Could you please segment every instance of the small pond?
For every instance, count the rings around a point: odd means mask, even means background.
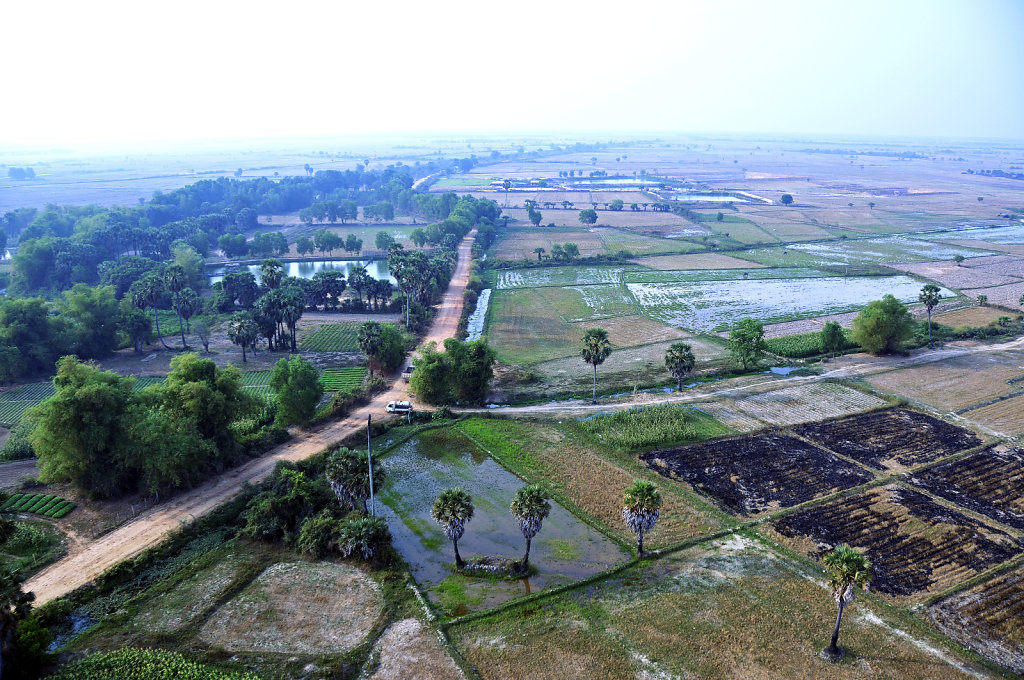
[[[521,558],[526,543],[509,508],[516,491],[526,483],[503,468],[455,429],[445,428],[422,433],[390,454],[382,461],[389,478],[379,496],[385,507],[378,504],[378,511],[387,519],[395,547],[410,566],[417,581],[436,597],[436,588],[452,575],[454,558],[451,544],[431,517],[430,510],[437,495],[446,487],[460,486],[472,495],[475,513],[458,545],[464,559],[479,555]],[[575,581],[607,569],[630,558],[623,549],[552,501],[552,510],[531,548],[530,562],[538,568],[538,573],[526,579],[510,581],[481,578],[468,579],[462,584],[470,609],[489,607],[522,594]]]
[[[386,260],[361,261],[357,260],[313,260],[303,261],[284,262],[284,275],[306,279],[310,279],[319,271],[330,269],[340,270],[347,275],[352,268],[358,265],[363,265],[367,269],[369,276],[379,280],[385,278],[393,283],[397,282],[390,274]],[[240,267],[230,267],[220,266],[208,268],[207,272],[211,284],[223,280],[225,273],[231,271],[251,271],[256,277],[258,283],[260,281],[259,264]]]

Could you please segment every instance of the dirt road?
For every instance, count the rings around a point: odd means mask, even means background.
[[[384,416],[387,402],[409,398],[407,384],[397,380],[390,389],[374,398],[371,403],[354,411],[344,420],[327,424],[315,430],[298,434],[297,438],[280,446],[263,456],[227,472],[140,515],[133,520],[41,571],[26,582],[24,590],[35,592],[37,605],[62,596],[89,582],[114,565],[159,543],[176,529],[191,522],[237,495],[245,482],[258,483],[271,473],[277,462],[302,460],[355,433],[365,426],[367,415]],[[445,338],[454,337],[461,313],[463,293],[469,276],[470,252],[475,232],[463,240],[459,248],[458,266],[425,341],[443,342]]]
[[[0,464],[0,489],[10,489],[16,487],[21,480],[36,477],[38,472],[37,467],[37,461],[34,459]]]

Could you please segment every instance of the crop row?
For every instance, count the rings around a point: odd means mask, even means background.
[[[361,385],[366,373],[366,367],[357,366],[355,367],[350,367],[330,369],[326,369],[320,377],[320,381],[326,391],[345,391]]]
[[[357,325],[350,323],[341,323],[337,324],[330,324],[322,326],[302,340],[302,349],[314,351],[333,352],[353,352],[359,350],[357,335]]]
[[[18,423],[26,410],[54,394],[54,389],[52,383],[48,381],[22,385],[0,394],[0,425],[10,427]]]
[[[769,351],[780,356],[791,358],[803,358],[816,356],[824,352],[821,342],[821,332],[809,332],[768,339],[766,343]],[[849,330],[845,330],[843,346],[838,350],[843,351],[858,347],[857,343],[853,341]]]
[[[0,507],[0,511],[23,512],[59,519],[67,514],[76,507],[74,503],[59,496],[45,494],[14,494]]]

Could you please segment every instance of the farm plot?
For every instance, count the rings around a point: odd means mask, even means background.
[[[732,537],[662,557],[592,586],[450,627],[449,636],[464,658],[487,680],[532,680],[696,678],[828,678],[832,680],[859,680],[884,676],[910,680],[974,680],[991,676],[974,672],[957,654],[931,640],[926,644],[904,631],[892,631],[862,598],[849,609],[842,628],[848,657],[844,663],[831,664],[815,654],[827,639],[827,622],[835,617],[835,607],[826,590],[808,580],[796,567],[748,539]]]
[[[1000,267],[985,267],[983,263],[995,261],[1004,262],[1007,256],[972,258],[966,261],[963,266],[947,261],[893,264],[892,268],[938,281],[943,285],[957,289],[987,287],[1019,282],[1024,278],[1024,261],[1020,258],[1009,258],[1015,260],[1017,275],[1009,274],[1013,270]]]
[[[795,505],[817,497],[863,484],[871,480],[874,476],[862,468],[791,436],[772,433],[697,444],[681,448],[643,453],[640,457],[647,465],[664,476],[685,481],[698,490],[712,497],[731,512],[748,516]]]
[[[230,555],[228,558],[198,571],[172,589],[164,592],[146,602],[132,620],[132,626],[155,632],[166,632],[175,631],[187,626],[204,612],[223,595],[238,573],[246,566],[244,560],[234,559],[236,555]]]
[[[546,228],[542,230],[516,229],[507,231],[493,248],[493,258],[504,260],[536,259],[535,249],[542,246],[549,254],[554,243],[563,244],[567,242],[577,243],[581,256],[606,254],[605,244],[597,234],[585,229],[565,230],[552,230]]]
[[[1024,451],[1003,447],[986,449],[957,460],[940,464],[915,473],[908,481],[961,506],[989,517],[1014,528],[1024,530]]]
[[[974,433],[919,412],[902,409],[890,409],[834,421],[806,424],[793,429],[797,434],[840,454],[877,468],[898,471],[922,463],[935,461],[957,452],[980,445],[983,441]]]
[[[621,282],[624,267],[592,267],[571,266],[565,267],[532,268],[497,271],[495,288],[502,290],[551,286],[579,286],[597,284],[617,284]]]
[[[749,271],[733,268],[720,270],[638,270],[625,272],[623,278],[625,283],[691,283],[711,281],[760,280],[763,279],[813,279],[829,276],[820,270],[804,268],[754,268]]]
[[[562,318],[571,323],[634,314],[638,311],[633,300],[620,284],[565,287],[548,287],[536,289],[538,293]]]
[[[513,290],[496,290],[492,297],[487,333],[489,344],[495,348],[499,360],[508,364],[528,364],[565,356],[579,343],[582,331],[564,320],[539,293],[540,289],[517,289]]]
[[[883,406],[885,402],[880,398],[840,384],[832,383],[818,383],[794,386],[771,391],[736,400],[736,408],[772,425],[791,425],[847,415]]]
[[[789,244],[784,247],[761,248],[738,253],[740,257],[771,266],[789,266],[820,267],[842,265],[875,265],[885,262],[904,262],[950,260],[956,255],[973,256],[994,254],[990,251],[973,250],[932,241],[897,236],[882,238],[837,240],[822,242]]]
[[[961,644],[1011,669],[1019,674],[1024,674],[1024,626],[1020,625],[1024,617],[1024,566],[1018,568],[934,604],[929,611],[931,618],[941,631]]]
[[[1015,436],[1024,434],[1024,395],[1022,395],[999,401],[995,403],[964,412],[965,417],[981,425],[1008,436]]]
[[[1024,281],[1020,282],[992,287],[965,289],[961,290],[961,293],[975,299],[982,295],[986,296],[989,304],[998,305],[1016,310],[1020,310],[1019,301],[1021,296],[1024,295]]]
[[[980,354],[948,359],[941,362],[911,367],[870,376],[866,379],[872,386],[948,411],[958,411],[975,404],[985,403],[1021,390],[1024,386],[1010,384],[1008,381],[1024,376],[1024,369],[1020,368],[1020,358],[1007,355],[990,355]]]
[[[874,566],[873,589],[886,595],[920,598],[946,589],[1017,555],[1024,547],[1019,539],[939,504],[923,494],[896,485],[892,485],[833,501],[775,520],[775,530],[785,538],[795,539],[796,547],[814,558],[843,542],[865,551]]]
[[[920,291],[920,283],[906,276],[886,277],[835,277],[716,281],[672,283],[626,283],[627,287],[646,315],[674,326],[705,331],[724,330],[734,325],[739,319],[751,317],[766,323],[788,320],[798,317],[813,317],[856,309],[879,297],[880,290],[889,293],[904,301],[915,301]]]
[[[989,325],[1000,317],[1006,315],[1005,310],[987,306],[972,306],[941,313],[933,316],[933,320],[938,323],[955,328],[960,326],[979,327]]]
[[[616,229],[598,228],[594,231],[601,239],[609,253],[615,254],[624,250],[636,254],[654,254],[690,251],[700,249],[700,246],[676,240],[655,238],[632,232]],[[640,225],[645,221],[638,221]]]
[[[54,394],[54,388],[52,382],[37,382],[18,386],[10,390],[0,393],[0,425],[9,428],[20,422],[25,410],[39,403]]]
[[[360,366],[329,369],[324,370],[320,377],[320,381],[325,391],[348,391],[362,384],[367,372],[367,368]]]
[[[243,389],[253,394],[265,397],[270,397],[273,393],[270,387],[270,380],[272,375],[272,371],[252,371],[241,373]]]
[[[301,339],[301,349],[309,351],[328,352],[358,352],[359,348],[357,336],[358,330],[358,325],[354,323],[335,323],[321,326]]]
[[[343,653],[357,646],[369,633],[381,615],[383,600],[379,587],[360,570],[343,564],[298,562],[276,564],[268,568],[238,595],[216,611],[200,629],[199,638],[230,652],[332,654]]]
[[[688,254],[653,256],[632,260],[635,264],[657,270],[709,270],[732,269],[751,269],[765,266],[720,253],[694,253]]]

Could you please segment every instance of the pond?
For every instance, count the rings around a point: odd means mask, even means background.
[[[397,280],[390,275],[386,260],[363,261],[359,260],[313,260],[311,261],[295,261],[283,263],[285,276],[292,276],[305,279],[311,279],[317,272],[328,269],[340,270],[347,275],[352,268],[358,265],[363,265],[367,270],[370,276],[379,280],[385,278],[395,284]],[[207,271],[211,284],[223,280],[225,273],[231,271],[251,271],[256,277],[258,283],[260,281],[259,264],[238,267],[230,267],[223,266],[211,267]]]
[[[383,462],[388,478],[379,496],[384,505],[382,515],[387,519],[395,547],[409,565],[417,581],[437,597],[438,585],[443,590],[457,580],[471,608],[489,607],[522,594],[575,581],[607,569],[631,557],[623,549],[552,501],[552,510],[531,548],[530,562],[538,568],[538,574],[515,581],[452,577],[454,558],[452,546],[430,514],[432,504],[442,489],[458,485],[472,494],[475,511],[458,546],[464,559],[481,555],[521,558],[526,542],[508,508],[516,492],[525,482],[503,468],[457,430],[446,428],[424,432],[386,456]]]

